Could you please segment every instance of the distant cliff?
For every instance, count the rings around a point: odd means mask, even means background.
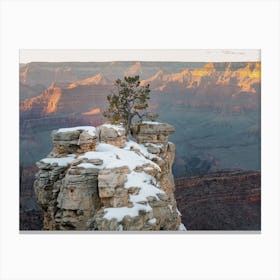
[[[134,126],[132,129],[136,142],[126,139],[124,127],[105,124],[95,128],[91,126],[85,127],[62,128],[52,132],[52,139],[55,147],[48,156],[36,163],[40,171],[36,174],[34,185],[36,197],[43,211],[44,219],[43,230],[89,230],[120,231],[125,230],[129,231],[152,230],[184,230],[173,193],[175,189],[171,168],[174,160],[175,152],[175,145],[168,141],[168,136],[175,131],[171,125],[155,122],[145,122]]]
[[[56,64],[48,63],[31,63],[24,66],[20,71],[20,110],[24,117],[39,117],[56,116],[72,113],[100,115],[106,104],[106,93],[112,90],[115,78],[122,76],[139,74],[142,80],[140,84],[145,85],[150,84],[152,98],[151,103],[152,109],[156,109],[163,93],[170,104],[179,104],[190,107],[198,108],[213,108],[233,113],[259,109],[261,74],[261,62],[235,63],[209,63],[192,65],[179,63],[171,63],[167,64],[154,62],[147,63],[142,62],[114,64],[108,62],[102,66],[97,63],[90,66],[86,63],[81,65],[73,63]]]

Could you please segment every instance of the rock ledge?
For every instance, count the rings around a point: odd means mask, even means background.
[[[171,169],[175,153],[175,145],[168,141],[168,136],[174,132],[174,128],[167,124],[153,122],[145,122],[132,127],[132,132],[137,142],[126,139],[124,127],[105,124],[98,127],[81,127],[65,128],[53,131],[52,136],[54,147],[48,157],[37,162],[38,171],[34,185],[36,197],[44,213],[44,230],[90,230],[113,231],[184,230],[174,196],[174,181]]]

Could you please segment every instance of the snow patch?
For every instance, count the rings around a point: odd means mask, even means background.
[[[139,144],[135,142],[130,140],[125,143],[124,150],[130,150],[128,151],[138,150],[144,157],[149,159],[151,160],[156,159],[160,159],[159,157],[153,154],[149,153],[147,149],[143,144]],[[158,169],[161,170],[159,166],[157,164]]]
[[[156,124],[154,125],[163,124],[159,122],[147,121],[143,121],[142,123],[147,124],[151,124],[153,125]]]
[[[81,163],[76,166],[78,167],[83,168],[87,168],[85,169],[90,168],[97,168],[97,166],[91,163]]]
[[[118,136],[122,136],[125,131],[125,128],[121,125],[104,124],[103,124],[102,126],[107,128],[115,130],[117,132]]]
[[[170,210],[172,214],[173,212],[172,205],[168,205],[168,206]]]
[[[183,216],[182,215],[178,209],[179,208],[176,208],[177,213],[179,216]]]
[[[40,162],[47,163],[45,164],[50,164],[57,163],[59,167],[60,166],[66,167],[69,163],[70,164],[74,161],[75,157],[75,155],[71,154],[66,157],[58,158],[45,158],[40,160]]]
[[[160,144],[150,143],[145,143],[145,147],[149,147],[150,145],[150,147],[161,148],[163,147],[163,144],[159,143]]]
[[[183,223],[182,222],[179,226],[178,231],[187,231],[187,230]]]
[[[160,170],[159,166],[150,160],[146,158],[142,155],[140,155],[135,152],[125,149],[121,149],[112,145],[103,143],[99,143],[96,148],[96,151],[87,152],[77,158],[82,159],[86,158],[89,159],[99,159],[103,160],[103,164],[98,166],[100,169],[107,168],[114,168],[118,167],[127,166],[131,171],[137,167],[137,166],[141,166],[145,164],[149,164]]]
[[[148,224],[152,225],[156,224],[156,218],[151,218],[153,219],[148,220]]]
[[[125,128],[121,125],[106,124],[101,125],[107,128],[111,128],[115,130],[120,130],[125,131]]]
[[[154,177],[150,176],[151,175],[144,173],[146,172],[134,172],[134,171],[127,175],[127,181],[124,186],[124,188],[137,187],[140,189],[137,195],[130,195],[130,201],[133,203],[142,202],[146,202],[148,201],[147,197],[155,197],[157,201],[159,199],[157,195],[157,194],[161,193],[165,193],[162,190],[154,186],[153,184],[156,184]]]
[[[80,126],[76,127],[66,128],[59,128],[57,132],[65,132],[82,131],[86,131],[89,135],[94,136],[96,136],[96,128],[92,126]]]
[[[149,205],[135,204],[134,206],[130,208],[128,207],[110,208],[106,208],[104,209],[105,213],[104,217],[105,219],[110,220],[114,218],[119,222],[122,221],[125,216],[135,217],[139,215],[139,211],[142,210],[147,211],[145,212],[149,212],[153,209]]]

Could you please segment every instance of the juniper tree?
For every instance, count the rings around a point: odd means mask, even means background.
[[[141,122],[143,118],[149,114],[146,110],[148,107],[148,101],[150,98],[150,88],[149,84],[142,86],[140,84],[139,75],[132,77],[124,77],[124,80],[118,79],[114,82],[115,91],[108,95],[107,98],[109,105],[105,112],[102,114],[113,124],[118,124],[122,123],[125,127],[126,131],[126,135],[130,135],[130,130],[133,119],[137,117]]]

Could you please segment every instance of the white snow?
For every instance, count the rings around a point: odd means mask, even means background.
[[[150,171],[154,169],[150,167],[146,167],[142,170],[146,171]]]
[[[182,215],[178,209],[176,207],[177,214],[180,216],[182,216]]]
[[[122,125],[116,125],[108,124],[104,124],[101,126],[108,128],[110,128],[116,131],[118,135],[119,136],[124,135],[125,129]]]
[[[153,219],[148,220],[148,222],[151,226],[152,225],[156,224],[156,218],[151,218]]]
[[[159,199],[157,195],[159,193],[165,193],[160,189],[152,185],[156,183],[154,177],[144,172],[134,172],[134,171],[127,175],[127,181],[124,186],[124,188],[136,187],[140,188],[139,193],[136,195],[130,195],[130,200],[132,203],[143,202],[148,202],[147,198],[150,197],[155,197],[157,201]]]
[[[56,132],[70,132],[80,130],[85,131],[92,136],[95,136],[96,134],[96,128],[92,126],[80,126],[76,127],[66,128],[61,128]]]
[[[99,159],[103,160],[103,164],[98,166],[100,169],[107,168],[114,168],[118,167],[127,166],[131,171],[137,167],[137,166],[141,166],[145,164],[150,164],[159,170],[160,170],[159,166],[150,160],[146,158],[140,154],[140,155],[135,152],[124,149],[119,148],[112,145],[103,143],[99,143],[96,148],[96,151],[87,152],[79,157],[79,159],[87,158],[88,159]]]
[[[41,162],[49,164],[57,163],[59,167],[60,166],[65,166],[65,167],[69,164],[73,162],[75,158],[75,155],[71,154],[66,157],[58,158],[45,158],[40,160]]]
[[[132,150],[137,150],[146,158],[147,158],[151,160],[159,157],[153,154],[149,153],[147,149],[143,144],[139,144],[131,140],[125,143],[125,145],[124,149],[127,150],[131,151]],[[160,171],[160,168],[157,164],[157,166]]]
[[[179,231],[187,231],[187,230],[183,223],[182,222],[179,226],[178,232]]]
[[[97,168],[97,166],[91,163],[80,163],[80,164],[76,166],[78,167],[83,168],[87,168],[85,169],[90,168]]]
[[[141,123],[148,124],[157,124],[155,125],[159,124],[163,124],[159,122],[148,121],[144,121]]]
[[[150,146],[157,148],[162,148],[163,146],[163,144],[159,143],[160,144],[150,143],[145,143],[145,147]]]
[[[122,221],[125,216],[135,217],[139,215],[139,210],[143,210],[147,212],[151,211],[152,209],[149,205],[135,204],[134,206],[130,208],[128,207],[110,208],[106,208],[104,209],[105,213],[104,218],[108,220],[110,220],[114,218],[117,219],[118,222]]]
[[[173,212],[172,205],[168,205],[168,206],[170,210],[172,214]]]
[[[111,128],[115,130],[120,130],[125,131],[125,128],[121,125],[106,124],[101,125],[107,128]]]

